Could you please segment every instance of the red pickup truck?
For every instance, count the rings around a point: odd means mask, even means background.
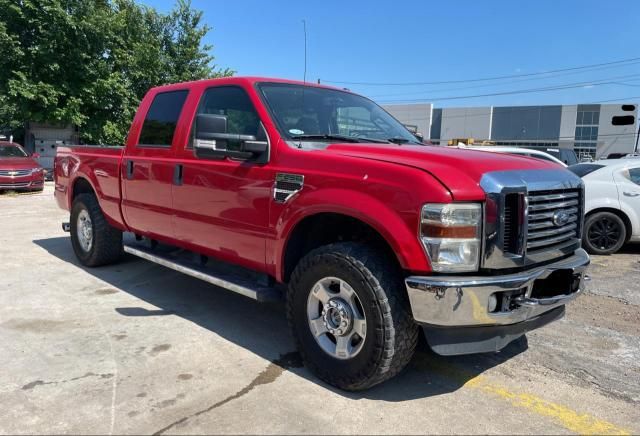
[[[562,317],[565,304],[583,292],[588,256],[580,247],[584,202],[582,180],[557,165],[531,158],[424,145],[401,124],[372,101],[345,90],[285,80],[237,77],[176,84],[151,89],[140,104],[124,147],[83,146],[59,147],[55,163],[55,196],[59,205],[70,212],[70,221],[62,226],[71,233],[72,246],[82,265],[95,266],[118,262],[124,251],[261,301],[284,295],[293,335],[306,365],[322,379],[339,388],[351,390],[365,389],[397,374],[411,359],[421,329],[433,351],[445,355],[498,351],[526,332]]]

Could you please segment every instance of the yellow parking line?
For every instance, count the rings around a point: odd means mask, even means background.
[[[590,435],[629,435],[630,432],[606,421],[597,418],[591,415],[579,413],[565,406],[543,399],[531,394],[510,392],[507,388],[488,381],[485,377],[480,376],[476,376],[465,383],[463,386],[475,389],[488,393],[508,402],[513,406],[521,408],[533,413],[552,419],[565,428],[579,434]]]
[[[453,380],[467,388],[477,390],[496,397],[507,402],[513,406],[552,420],[562,427],[579,434],[590,435],[630,435],[631,432],[606,421],[585,413],[580,413],[560,404],[549,401],[531,394],[514,392],[504,386],[497,384],[483,376],[476,376],[463,369],[454,367],[449,363],[434,356],[423,359],[417,358],[417,366],[428,371]]]

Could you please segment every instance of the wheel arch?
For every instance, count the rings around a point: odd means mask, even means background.
[[[78,176],[80,177],[76,177],[72,183],[72,187],[70,199],[70,207],[73,203],[73,202],[77,196],[84,193],[91,194],[97,197],[96,191],[90,181],[86,178],[82,176]]]
[[[288,234],[282,250],[280,273],[280,279],[285,283],[289,281],[291,275],[299,260],[312,250],[321,246],[336,242],[349,241],[361,242],[372,245],[383,251],[399,269],[406,269],[406,260],[401,256],[396,248],[397,242],[388,238],[373,224],[364,220],[360,217],[342,212],[317,212],[300,218],[292,227]]]
[[[120,202],[119,198],[114,198],[106,199],[104,193],[97,181],[91,180],[90,176],[80,173],[75,176],[70,183],[70,188],[68,196],[68,209],[71,210],[74,201],[77,196],[81,194],[92,194],[96,199],[109,224],[121,230],[125,230],[126,226],[120,208]]]

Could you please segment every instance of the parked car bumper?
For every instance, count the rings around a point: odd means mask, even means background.
[[[480,352],[497,351],[526,332],[559,318],[564,314],[564,305],[574,299],[584,291],[586,276],[585,271],[590,262],[588,254],[580,248],[573,256],[526,271],[504,275],[482,276],[409,276],[405,281],[415,321],[423,326],[427,339],[434,350],[440,354],[464,354]]]
[[[44,174],[41,172],[32,175],[17,177],[0,177],[0,190],[42,190],[44,186]]]

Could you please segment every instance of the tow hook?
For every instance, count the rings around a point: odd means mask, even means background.
[[[70,223],[68,222],[63,222],[62,225],[62,230],[65,232],[70,232]]]

